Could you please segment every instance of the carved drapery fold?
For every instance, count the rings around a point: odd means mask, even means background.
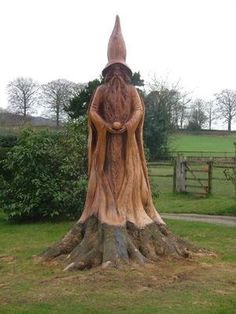
[[[156,211],[152,200],[150,187],[148,179],[143,147],[142,134],[144,111],[144,106],[135,88],[129,85],[129,96],[126,100],[127,107],[122,111],[123,117],[127,117],[125,123],[127,131],[121,134],[112,134],[107,131],[105,125],[111,122],[112,116],[104,115],[104,86],[98,88],[91,102],[89,113],[89,179],[87,197],[83,214],[80,219],[80,222],[84,222],[88,217],[95,215],[102,223],[106,223],[110,225],[123,225],[128,221],[133,223],[139,227],[143,227],[148,224],[155,222],[164,223],[159,215]],[[111,112],[114,112],[115,108],[111,108]],[[108,109],[106,105],[106,113]]]

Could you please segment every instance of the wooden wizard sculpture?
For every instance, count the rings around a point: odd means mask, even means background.
[[[101,265],[105,267],[110,265],[117,266],[122,263],[137,262],[142,264],[149,261],[156,261],[163,256],[185,257],[189,255],[190,250],[194,250],[193,246],[173,235],[167,228],[154,206],[149,182],[143,146],[143,135],[144,105],[135,87],[130,84],[132,72],[126,63],[126,48],[121,29],[118,15],[108,45],[108,63],[102,72],[105,83],[98,87],[91,101],[89,109],[89,133],[88,146],[89,176],[87,196],[83,213],[79,220],[71,230],[56,244],[44,252],[40,257],[44,260],[56,259],[65,264],[65,270],[80,269]]]

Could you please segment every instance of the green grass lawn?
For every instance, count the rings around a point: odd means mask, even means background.
[[[217,215],[236,216],[236,201],[233,197],[231,198],[224,196],[214,196],[206,198],[201,198],[190,195],[167,193],[161,193],[159,198],[155,198],[155,204],[157,209],[162,213],[189,213],[202,214]]]
[[[152,180],[157,186],[159,193],[159,198],[155,198],[155,203],[160,212],[179,213],[194,213],[205,214],[228,215],[236,215],[236,201],[234,187],[231,181],[221,181],[226,178],[222,169],[213,167],[212,196],[205,198],[200,198],[193,195],[189,195],[173,194],[173,178],[169,176],[173,175],[173,166],[164,166],[154,167],[150,166],[149,173],[153,175],[163,176],[161,177],[152,177]],[[236,134],[226,135],[217,135],[212,133],[212,135],[174,134],[171,139],[171,149],[175,149],[177,151],[195,151],[196,153],[185,154],[188,155],[199,155],[198,151],[226,152],[231,153],[231,156],[234,156],[234,147],[233,143],[236,142]],[[202,170],[206,164],[191,166]],[[207,173],[202,173],[197,176],[207,178]],[[188,181],[187,184],[195,184],[195,181]],[[189,190],[196,191],[198,190],[189,188]],[[218,154],[211,154],[211,157]],[[223,154],[219,154],[218,156],[223,156]]]
[[[203,135],[181,134],[176,134],[171,137],[170,142],[170,149],[176,151],[199,151],[226,152],[234,154],[234,142],[236,142],[236,134],[230,135],[209,135],[201,134]]]
[[[159,197],[155,199],[155,203],[156,207],[160,212],[173,213],[194,213],[201,214],[224,215],[231,215],[236,216],[236,201],[233,184],[229,181],[223,181],[213,180],[213,188],[212,195],[208,197],[204,198],[197,197],[192,194],[187,194],[173,193],[173,177],[157,177],[155,176],[151,178],[154,185],[153,189],[157,189],[159,193]],[[155,175],[159,175],[166,176],[173,174],[173,166],[165,167],[152,167],[149,169],[149,173]],[[214,169],[213,172],[213,177],[223,178],[223,174],[222,169]]]
[[[217,253],[217,257],[200,257],[187,260],[175,260],[161,261],[156,265],[149,265],[144,268],[135,266],[119,269],[103,270],[99,268],[80,272],[65,273],[56,265],[43,265],[33,262],[32,255],[37,254],[62,236],[71,226],[72,222],[22,224],[18,225],[8,224],[1,215],[0,225],[0,314],[41,314],[102,313],[159,313],[163,314],[178,313],[197,314],[208,313],[231,314],[235,313],[236,303],[235,295],[236,291],[236,228],[226,227],[201,223],[195,223],[175,221],[168,221],[169,226],[173,232],[199,245]]]

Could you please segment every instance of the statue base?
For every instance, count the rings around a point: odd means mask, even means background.
[[[142,229],[137,228],[133,223],[127,222],[126,226],[114,226],[102,224],[96,217],[92,216],[84,223],[76,223],[74,227],[57,243],[38,256],[38,260],[47,262],[54,261],[62,264],[65,271],[70,270],[80,270],[95,267],[100,265],[105,268],[108,267],[119,267],[119,265],[133,263],[144,264],[150,262],[157,262],[164,257],[183,258],[189,258],[195,253],[200,253],[205,251],[198,248],[192,244],[180,238],[172,233],[165,225],[161,225],[154,223],[148,225]]]

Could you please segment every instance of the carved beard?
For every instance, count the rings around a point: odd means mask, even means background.
[[[116,73],[115,73],[108,82],[107,85],[105,97],[105,109],[104,111],[106,120],[111,123],[115,122],[119,122],[124,123],[128,120],[130,109],[128,93],[128,85],[125,81],[122,76]]]

